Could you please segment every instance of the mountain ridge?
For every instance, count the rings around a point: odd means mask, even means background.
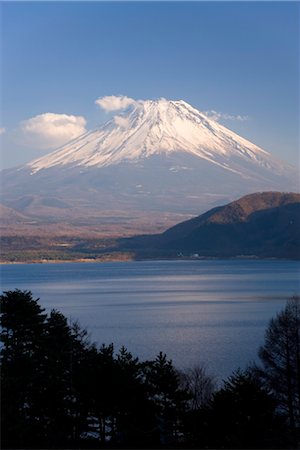
[[[136,252],[137,256],[146,257],[151,255],[156,257],[163,256],[175,257],[179,255],[184,256],[196,255],[200,257],[233,257],[242,256],[300,258],[300,238],[299,234],[300,220],[300,193],[261,192],[248,195],[228,204],[214,208],[199,216],[180,223],[160,234],[140,236],[126,239],[120,241],[120,249],[126,248]]]

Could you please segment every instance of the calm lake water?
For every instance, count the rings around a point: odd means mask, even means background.
[[[154,261],[148,262],[36,264],[1,265],[1,286],[3,291],[17,288],[31,290],[47,310],[56,308],[69,318],[78,319],[81,325],[88,328],[92,340],[98,343],[114,343],[117,350],[123,344],[134,354],[143,359],[152,358],[160,351],[164,351],[174,362],[176,366],[182,368],[204,363],[210,371],[220,378],[228,376],[234,369],[245,366],[256,358],[258,348],[263,342],[265,328],[269,321],[284,305],[289,296],[300,293],[300,263],[296,261],[215,260],[211,261]]]

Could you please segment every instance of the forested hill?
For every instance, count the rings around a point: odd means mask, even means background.
[[[121,247],[133,250],[139,257],[169,257],[198,255],[205,257],[226,257],[249,256],[285,258],[299,258],[300,254],[300,193],[262,192],[248,195],[226,205],[215,208],[197,217],[178,224],[161,234],[136,237],[122,240]]]

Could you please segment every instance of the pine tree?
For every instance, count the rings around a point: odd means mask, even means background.
[[[72,341],[71,330],[65,317],[57,311],[52,310],[46,322],[46,331],[43,344],[44,358],[44,363],[41,374],[43,378],[44,388],[44,394],[41,398],[41,409],[43,409],[43,416],[46,423],[45,430],[47,440],[49,448],[63,446],[72,440],[72,415],[71,417],[73,395],[72,388]]]
[[[285,309],[277,314],[275,318],[271,320],[266,331],[264,344],[259,351],[259,356],[263,364],[262,376],[276,397],[279,405],[279,410],[287,417],[294,445],[300,444],[300,296],[294,296],[288,300]]]
[[[245,372],[237,371],[224,383],[224,387],[214,394],[213,400],[208,411],[205,419],[209,424],[207,433],[208,441],[205,443],[214,448],[281,448],[280,433],[282,426],[280,419],[276,414],[276,401],[256,376],[250,370]]]
[[[147,378],[147,382],[149,386],[149,397],[154,404],[160,437],[160,444],[166,444],[175,443],[179,438],[181,434],[183,424],[182,420],[187,407],[187,402],[189,398],[186,391],[183,390],[180,385],[180,378],[178,373],[173,366],[172,361],[167,359],[166,355],[160,352],[156,359],[148,364]]]
[[[38,400],[43,390],[40,375],[40,371],[43,364],[42,344],[46,323],[46,315],[43,310],[33,298],[31,292],[16,290],[6,292],[0,297],[1,307],[1,339],[2,343],[1,354],[1,366],[2,412],[1,416],[2,424],[2,443],[4,447],[12,447],[35,446],[37,442],[43,443],[43,427],[41,417],[40,404]]]
[[[143,446],[147,441],[148,445],[155,442],[155,430],[156,424],[153,403],[147,398],[147,388],[144,382],[143,364],[139,362],[138,358],[134,358],[130,352],[124,347],[122,347],[116,357],[116,369],[117,373],[116,378],[117,383],[116,390],[116,440],[119,444],[126,445]]]

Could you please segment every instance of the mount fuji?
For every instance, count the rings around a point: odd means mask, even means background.
[[[87,221],[110,217],[110,220],[123,220],[130,229],[130,222],[143,215],[151,218],[154,224],[163,223],[163,217],[168,217],[167,226],[211,208],[256,191],[299,191],[299,183],[296,169],[277,159],[269,153],[216,122],[184,101],[170,101],[162,98],[157,100],[137,101],[121,114],[115,116],[97,129],[86,133],[47,155],[30,162],[23,166],[3,172],[4,205],[30,217],[41,217],[53,220],[70,220],[75,218]]]

